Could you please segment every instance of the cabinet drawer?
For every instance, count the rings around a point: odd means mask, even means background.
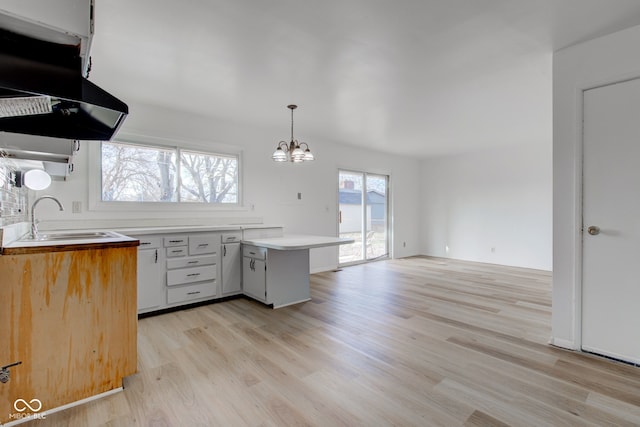
[[[243,246],[243,256],[262,260],[266,259],[267,248],[263,248],[254,246]]]
[[[166,256],[169,257],[179,257],[186,256],[188,252],[187,250],[187,246],[184,246],[180,247],[172,247],[166,248]]]
[[[167,300],[169,304],[177,303],[207,297],[212,297],[216,295],[216,290],[217,286],[215,281],[211,282],[201,283],[193,285],[171,288],[168,289],[167,294]]]
[[[217,269],[215,265],[171,270],[167,272],[167,285],[172,286],[176,285],[209,280],[215,280],[217,275]]]
[[[236,232],[234,233],[223,233],[221,236],[221,242],[224,243],[229,243],[240,242],[241,240],[241,232]]]
[[[171,235],[173,236],[164,237],[164,246],[167,247],[180,246],[184,246],[188,244],[188,236],[184,235]]]
[[[216,264],[217,260],[216,255],[206,255],[204,256],[190,257],[167,260],[167,269],[171,269],[209,265]]]
[[[162,245],[162,238],[157,236],[131,236],[137,239],[141,242],[140,243],[139,249],[160,248]]]
[[[192,255],[215,253],[217,252],[217,247],[219,247],[219,241],[216,235],[209,234],[207,235],[193,235],[189,237],[189,254]]]

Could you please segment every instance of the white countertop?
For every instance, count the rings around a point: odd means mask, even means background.
[[[116,232],[122,235],[119,241],[126,237],[130,236],[147,235],[152,234],[198,232],[232,231],[270,229],[282,228],[282,225],[262,224],[226,224],[222,225],[218,225],[156,226],[98,227],[80,227],[76,229],[49,229],[41,228],[40,234],[55,233],[67,233],[101,231]],[[30,225],[26,222],[24,222],[3,227],[0,234],[2,241],[0,241],[0,247],[11,247],[44,246],[46,242],[34,241],[29,241],[25,237],[30,231]],[[83,243],[96,243],[113,241],[113,239],[102,238],[95,242],[90,242],[83,238]],[[77,242],[70,242],[64,241],[59,244],[76,244]]]
[[[244,244],[279,250],[293,250],[317,248],[331,246],[354,243],[355,239],[345,238],[340,238],[327,236],[305,235],[286,235],[282,237],[260,238],[261,239],[242,240],[243,245]]]

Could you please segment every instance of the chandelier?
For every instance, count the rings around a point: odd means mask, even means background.
[[[314,160],[314,156],[311,152],[307,143],[303,142],[298,142],[298,140],[294,139],[293,132],[293,110],[297,108],[297,105],[288,105],[287,108],[291,109],[291,140],[288,144],[285,140],[279,142],[276,149],[272,155],[272,159],[277,162],[288,162],[286,161],[297,163]],[[306,148],[303,150],[302,145]]]

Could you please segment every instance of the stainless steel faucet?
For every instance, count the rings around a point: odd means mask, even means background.
[[[64,207],[59,200],[52,196],[44,195],[35,200],[31,208],[31,235],[32,239],[38,239],[38,234],[37,223],[35,219],[35,208],[38,203],[42,200],[46,199],[50,199],[54,201],[58,204],[60,211],[64,211]]]

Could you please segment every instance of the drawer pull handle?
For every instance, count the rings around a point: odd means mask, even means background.
[[[210,244],[206,243],[201,243],[203,244],[199,244],[198,247],[206,247]]]
[[[200,262],[198,261],[189,261],[188,264],[197,264]]]
[[[187,277],[193,277],[198,276],[202,273],[190,273],[192,274],[187,274]]]
[[[171,240],[168,242],[173,243],[181,243],[185,241],[182,239],[180,240]]]
[[[250,251],[249,253],[252,255],[255,255],[257,253],[253,252]]]
[[[152,243],[150,242],[141,242],[140,244],[141,246],[145,245],[149,245]]]
[[[184,251],[182,250],[172,250],[172,253],[181,253]]]
[[[188,292],[187,295],[195,295],[201,293],[201,291],[191,291],[193,292]]]

